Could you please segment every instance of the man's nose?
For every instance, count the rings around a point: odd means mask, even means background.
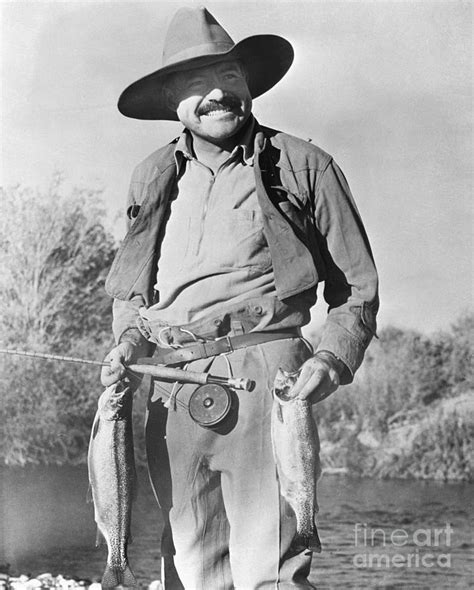
[[[206,97],[208,99],[206,100],[211,100],[220,101],[224,98],[225,94],[224,90],[220,87],[216,87],[209,91]]]

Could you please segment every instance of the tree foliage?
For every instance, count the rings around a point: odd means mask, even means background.
[[[114,240],[103,225],[103,213],[100,203],[100,191],[95,189],[65,189],[61,176],[55,174],[46,192],[18,186],[1,190],[2,214],[0,221],[0,266],[1,346],[90,358],[101,360],[111,345],[111,302],[104,290],[104,281],[115,252]],[[84,456],[90,427],[100,386],[97,368],[0,355],[1,371],[0,376],[1,414],[4,447],[1,452],[4,460],[9,463],[72,461]]]
[[[106,274],[114,254],[114,243],[101,222],[103,215],[100,205],[100,191],[95,189],[73,189],[64,193],[61,176],[55,174],[47,191],[43,192],[18,186],[8,189],[1,189],[2,205],[2,216],[0,220],[0,264],[2,271],[0,278],[0,304],[2,308],[3,341],[31,346],[47,344],[51,347],[64,350],[70,348],[75,338],[85,336],[97,340],[110,325],[110,301],[103,289]]]

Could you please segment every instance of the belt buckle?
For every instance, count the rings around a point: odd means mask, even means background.
[[[235,349],[234,349],[230,335],[226,335],[216,339],[212,341],[218,345],[225,342],[227,346],[227,350],[222,350],[224,351],[217,353],[220,354],[228,354],[234,352]]]

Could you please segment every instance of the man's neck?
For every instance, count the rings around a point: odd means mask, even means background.
[[[234,137],[227,138],[224,142],[214,143],[202,138],[191,133],[193,140],[193,150],[195,155],[198,160],[213,170],[216,171],[225,160],[227,160],[233,150],[238,143],[237,139]]]
[[[239,132],[232,136],[222,140],[210,141],[191,132],[193,140],[193,150],[195,155],[198,160],[210,168],[215,172],[225,160],[226,161],[236,146],[240,144],[250,123],[251,117]]]

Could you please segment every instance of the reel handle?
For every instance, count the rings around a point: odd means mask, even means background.
[[[226,385],[231,388],[239,390],[252,391],[255,387],[255,381],[250,379],[242,378],[228,378],[217,376],[212,375],[208,375],[207,383],[214,384],[219,384]]]

